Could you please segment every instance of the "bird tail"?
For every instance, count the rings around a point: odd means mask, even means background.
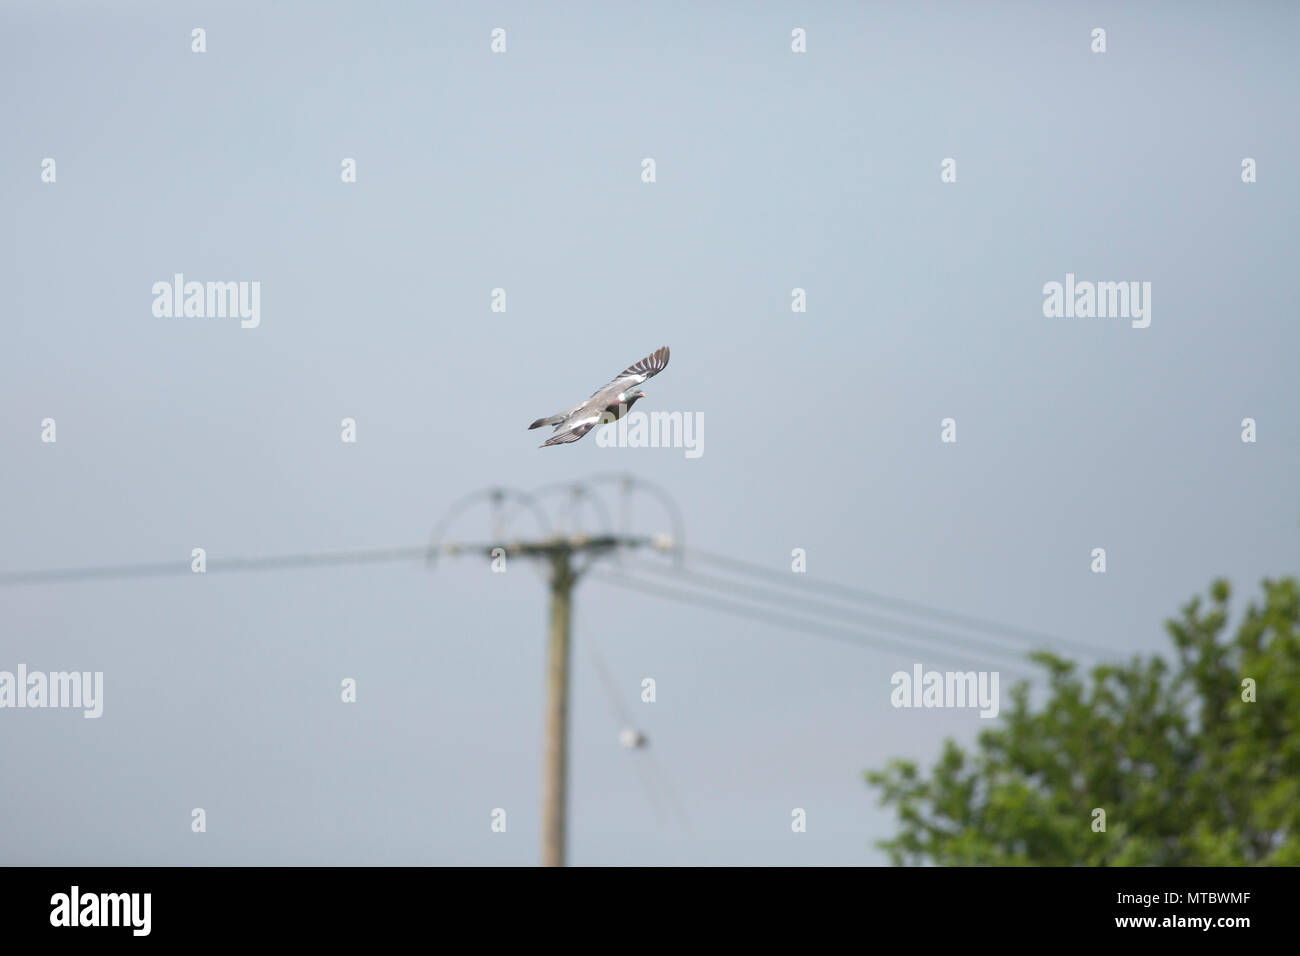
[[[565,417],[564,413],[560,413],[549,417],[538,419],[528,426],[530,430],[544,426],[551,425],[556,425],[564,421]]]

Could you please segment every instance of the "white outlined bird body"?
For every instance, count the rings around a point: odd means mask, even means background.
[[[548,425],[554,426],[555,433],[541,447],[570,443],[578,440],[597,425],[616,420],[624,415],[638,399],[645,397],[645,392],[632,390],[664,369],[669,361],[669,348],[665,346],[627,368],[606,385],[597,390],[586,400],[567,410],[548,417],[538,419],[527,427],[532,429]]]

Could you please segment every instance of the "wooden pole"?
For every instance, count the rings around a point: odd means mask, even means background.
[[[570,652],[571,593],[575,581],[572,570],[570,549],[562,546],[551,553],[551,599],[546,700],[546,720],[544,760],[542,866],[564,866],[566,855],[567,743]]]

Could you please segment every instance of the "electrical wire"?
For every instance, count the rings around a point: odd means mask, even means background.
[[[748,595],[751,599],[778,605],[783,608],[803,607],[810,613],[827,617],[833,617],[852,623],[864,623],[891,631],[909,632],[926,641],[955,642],[997,654],[1021,654],[1024,648],[996,644],[979,638],[936,630],[902,620],[828,604],[801,596],[795,597],[773,593],[770,588],[764,588],[698,572],[686,572],[645,561],[638,561],[625,566],[630,571],[645,572],[682,580],[693,585],[706,587],[733,595]]]
[[[601,572],[592,575],[595,579],[621,587],[711,609],[718,610],[770,624],[776,624],[801,632],[834,639],[860,647],[874,647],[915,656],[918,647],[897,641],[889,637],[860,629],[849,629],[787,614],[772,613],[771,609],[725,601],[714,597],[636,579],[627,575]],[[984,658],[973,658],[959,651],[942,650],[948,658],[987,667],[989,661]],[[1022,663],[1005,669],[1031,677],[1031,671]]]
[[[205,558],[205,574],[229,571],[253,571],[421,560],[427,556],[428,546],[360,549],[327,552],[294,554],[256,558]],[[190,560],[179,560],[175,562],[158,562],[137,564],[8,572],[0,572],[0,586],[194,574]]]
[[[940,619],[988,634],[1021,640],[1040,647],[1053,645],[1092,657],[1112,657],[1115,650],[1101,646],[1058,638],[1048,634],[948,610],[919,602],[894,597],[837,583],[781,571],[748,561],[696,548],[690,548],[685,550],[688,557],[726,567],[769,580],[787,587],[819,590],[856,602],[877,604],[916,614]]]

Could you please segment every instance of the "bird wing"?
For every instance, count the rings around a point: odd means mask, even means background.
[[[599,422],[599,416],[591,416],[580,420],[571,427],[563,431],[558,431],[539,447],[544,447],[577,441],[593,428]]]
[[[627,368],[608,384],[592,393],[592,397],[608,392],[613,395],[644,382],[664,369],[669,362],[669,348],[664,346]]]

